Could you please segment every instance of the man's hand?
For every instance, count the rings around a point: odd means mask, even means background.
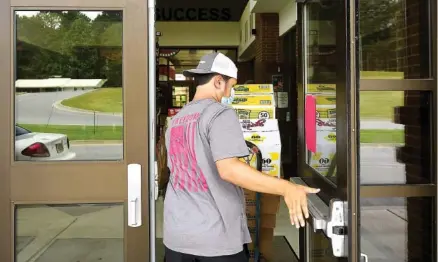
[[[285,203],[287,204],[289,211],[290,216],[291,224],[296,226],[296,228],[303,227],[305,226],[305,218],[308,219],[309,215],[307,204],[307,194],[314,194],[319,192],[321,190],[290,183],[286,190],[284,194]]]

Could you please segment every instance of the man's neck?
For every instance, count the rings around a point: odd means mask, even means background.
[[[215,95],[207,93],[208,92],[201,92],[200,89],[197,89],[197,91],[194,96],[193,101],[208,99],[214,100],[217,101],[219,100],[215,97]]]

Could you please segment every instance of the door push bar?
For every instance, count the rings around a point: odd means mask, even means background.
[[[330,239],[331,243],[333,256],[338,257],[348,257],[348,227],[347,223],[348,219],[347,217],[348,213],[348,202],[337,199],[332,199],[328,207],[316,194],[308,194],[308,206],[309,214],[312,220],[313,228],[314,232],[322,231],[326,237]],[[294,183],[306,186],[305,182],[300,178],[291,178]],[[368,258],[366,254],[361,254],[361,261],[368,262]]]

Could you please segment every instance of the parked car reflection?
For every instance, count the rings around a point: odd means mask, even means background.
[[[39,133],[28,130],[20,126],[16,125],[15,128],[15,161],[37,161],[70,160],[76,157],[76,154],[70,150],[70,142],[67,136],[63,134],[45,133]]]

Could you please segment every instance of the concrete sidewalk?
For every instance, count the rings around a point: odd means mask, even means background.
[[[124,217],[122,205],[111,206],[105,205],[69,205],[71,206],[59,207],[40,206],[36,207],[20,207],[17,211],[17,233],[16,242],[17,262],[68,262],[75,261],[86,262],[90,261],[122,262],[124,257],[123,253]]]
[[[93,262],[97,261],[108,262],[123,262],[124,256],[124,208],[121,204],[113,205],[100,204],[92,205],[73,205],[51,206],[46,205],[34,206],[20,206],[17,211],[17,231],[16,244],[17,262]],[[372,258],[390,261],[403,261],[407,251],[407,234],[406,207],[402,203],[395,206],[368,206],[361,208],[362,228],[362,251]],[[277,236],[284,236],[295,250],[299,250],[299,234],[297,229],[290,225],[289,215],[286,206],[282,201],[277,217],[277,226],[274,233]],[[161,198],[156,204],[157,238],[162,238],[163,202]]]

